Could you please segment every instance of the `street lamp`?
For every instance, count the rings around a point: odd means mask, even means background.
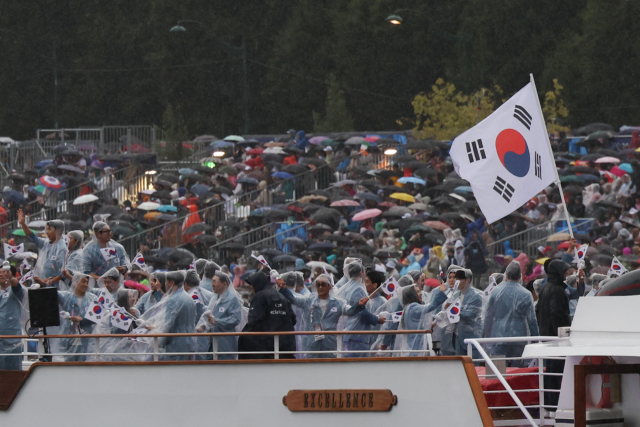
[[[244,133],[245,135],[249,133],[249,108],[248,95],[247,66],[246,43],[243,35],[241,46],[234,46],[227,43],[222,40],[209,31],[205,25],[199,21],[191,20],[180,20],[168,31],[176,33],[186,32],[187,30],[183,24],[187,23],[191,23],[199,25],[204,30],[206,34],[211,36],[215,40],[226,50],[241,57],[243,64],[243,94],[244,128]]]
[[[437,23],[431,19],[431,17],[422,11],[414,9],[396,9],[394,13],[386,18],[386,21],[393,25],[398,26],[402,24],[403,19],[400,14],[404,12],[419,14],[427,19],[432,26],[436,28],[441,36],[446,39],[458,41],[462,44],[463,52],[463,63],[465,86],[465,91],[469,91],[469,85],[468,70],[469,72],[467,53],[466,45],[467,41],[466,35],[463,31],[459,36],[447,32],[441,29]]]

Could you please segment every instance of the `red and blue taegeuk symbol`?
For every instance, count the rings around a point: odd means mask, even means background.
[[[622,267],[618,264],[613,264],[611,268],[614,270],[620,270],[621,268]]]
[[[102,308],[98,305],[95,305],[93,308],[94,315],[95,314],[100,314],[102,312]]]
[[[395,285],[393,283],[389,283],[391,284],[388,284],[387,289],[392,292],[395,291]]]
[[[499,159],[505,168],[512,174],[517,177],[523,177],[528,174],[530,166],[530,155],[528,146],[525,139],[520,132],[513,129],[505,129],[499,133],[496,139],[496,148]]]
[[[455,306],[451,308],[450,312],[455,315],[457,315],[459,312],[459,308],[456,306]]]
[[[117,254],[116,250],[114,249],[110,249],[109,251],[109,255],[112,256],[116,256]]]

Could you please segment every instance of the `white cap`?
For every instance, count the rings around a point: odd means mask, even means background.
[[[333,150],[331,146],[328,146],[322,150],[326,152],[329,151],[333,151]]]
[[[375,271],[382,272],[382,273],[386,272],[385,266],[379,264],[375,264]]]
[[[7,261],[5,260],[2,265],[2,268],[5,270],[10,270],[10,265],[9,261]]]
[[[385,265],[389,268],[395,268],[396,265],[393,260],[389,259]]]
[[[637,214],[638,212],[638,210],[633,207],[629,210],[629,214],[632,215]]]

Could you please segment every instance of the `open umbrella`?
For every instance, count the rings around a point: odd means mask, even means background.
[[[426,184],[426,181],[422,179],[415,177],[402,177],[397,181],[403,184],[407,184],[408,183],[424,185]]]
[[[371,200],[379,203],[382,201],[376,194],[370,193],[360,192],[355,195],[355,197],[361,200]]]
[[[338,272],[336,268],[329,264],[325,262],[317,261],[312,261],[305,264],[312,269],[312,270],[318,268],[323,269],[323,268],[331,272],[336,273]]]
[[[399,193],[397,192],[392,194],[388,197],[395,199],[413,203],[415,202],[415,198],[412,195],[404,193]]]
[[[351,243],[351,239],[347,236],[345,235],[335,234],[331,234],[333,235],[322,236],[322,239],[326,240],[333,241],[340,243]]]
[[[166,213],[167,212],[177,212],[178,210],[179,209],[175,206],[171,205],[161,205],[156,209],[160,212]]]
[[[62,184],[57,178],[47,175],[43,176],[39,178],[39,183],[48,188],[52,190],[59,190],[62,188]]]
[[[601,157],[596,160],[595,159],[595,163],[600,163],[598,164],[607,163],[620,163],[620,159],[615,157],[607,156],[603,157]]]
[[[379,216],[382,212],[380,209],[374,209],[369,209],[361,211],[355,214],[352,218],[353,221],[360,221],[372,218]]]
[[[346,207],[350,206],[355,207],[360,206],[360,203],[354,200],[347,199],[343,199],[341,200],[335,201],[330,204],[330,206],[335,207]]]
[[[157,210],[161,205],[157,203],[151,202],[144,202],[138,205],[137,204],[137,209],[149,211],[153,210]]]
[[[86,195],[80,196],[75,199],[73,203],[73,205],[80,205],[93,202],[100,199],[98,197],[92,194],[88,194]]]
[[[286,238],[281,242],[284,244],[289,244],[293,245],[304,246],[306,245],[304,241],[300,238],[296,237],[288,237],[290,238]]]
[[[559,242],[568,241],[571,237],[569,233],[565,233],[561,232],[562,233],[557,233],[553,234],[547,238],[547,242]]]
[[[197,233],[210,230],[211,228],[212,227],[204,223],[197,223],[190,226],[182,232],[184,233],[182,234],[190,234]]]
[[[297,257],[292,255],[287,254],[283,254],[281,255],[275,256],[272,261],[278,262],[282,262],[289,263],[296,262]]]

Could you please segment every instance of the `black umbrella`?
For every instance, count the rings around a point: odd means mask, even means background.
[[[288,165],[283,168],[282,171],[290,173],[294,175],[297,175],[305,172],[309,170],[310,170],[307,166],[299,164],[291,164],[293,165]]]
[[[599,254],[592,257],[592,260],[596,262],[601,266],[607,266],[611,264],[613,257],[613,255],[607,254]]]
[[[322,233],[326,231],[333,231],[333,228],[325,224],[320,223],[308,228],[308,231],[314,233]]]
[[[160,179],[156,179],[152,184],[155,186],[157,191],[159,189],[156,187],[162,186],[164,190],[170,190],[172,186],[172,183],[168,181]]]
[[[323,166],[327,164],[326,160],[318,158],[313,157],[309,157],[309,158],[302,158],[300,164],[310,165],[319,166]]]
[[[395,171],[386,169],[380,169],[374,172],[377,177],[381,177],[385,179],[389,179],[391,177],[396,176],[400,176],[400,172]]]
[[[240,243],[231,242],[221,246],[221,249],[232,250],[244,250],[246,246]]]
[[[355,232],[347,232],[346,235],[348,235],[355,243],[355,241],[363,243],[366,243],[366,238],[360,234]]]
[[[264,162],[272,161],[281,164],[285,156],[284,155],[272,154],[263,154],[262,153],[261,158]]]
[[[213,244],[217,243],[219,240],[216,236],[212,235],[201,234],[201,235],[196,236],[196,240],[204,244],[212,245]]]
[[[328,198],[326,199],[330,199],[332,197],[330,192],[329,192],[325,190],[316,189],[308,192],[309,195],[318,195]]]
[[[328,221],[333,221],[337,224],[342,214],[337,210],[332,208],[322,208],[317,211],[310,217],[311,221],[324,223]]]
[[[167,181],[171,183],[178,183],[179,181],[179,177],[173,174],[165,172],[162,172],[156,176],[156,180],[163,181]]]
[[[292,212],[288,210],[276,209],[272,209],[274,210],[270,210],[262,212],[261,216],[265,218],[271,219],[282,218],[286,218],[292,215]]]
[[[366,264],[370,264],[372,263],[372,259],[367,255],[361,253],[355,252],[353,252],[348,255],[351,257],[358,258],[362,260],[362,262]]]
[[[333,235],[323,236],[323,239],[331,241],[339,242],[340,243],[351,243],[351,239],[347,236],[345,235],[335,234],[331,234]]]
[[[308,248],[310,250],[332,250],[336,248],[336,247],[333,243],[329,242],[318,242],[320,243],[315,243],[311,244]]]
[[[244,177],[239,179],[235,182],[242,184],[253,185],[258,185],[259,181],[256,179],[248,177]]]
[[[296,256],[291,255],[287,254],[283,254],[283,255],[274,256],[273,261],[278,262],[282,262],[286,263],[291,262],[296,262],[297,258]]]
[[[186,229],[183,231],[183,235],[201,232],[207,231],[211,229],[211,226],[208,225],[204,223],[197,223],[190,226]]]
[[[217,224],[217,225],[222,227],[226,227],[240,229],[242,228],[242,224],[240,222],[236,221],[222,221]]]
[[[280,250],[276,248],[268,248],[261,251],[259,252],[263,255],[272,256],[278,256],[283,254],[284,253]]]
[[[368,193],[360,192],[355,195],[355,197],[361,200],[371,200],[377,202],[377,203],[381,203],[382,201],[378,196],[372,193]]]
[[[96,214],[108,214],[115,215],[120,214],[125,212],[119,207],[114,205],[106,205],[99,208],[96,212]]]
[[[289,238],[285,238],[282,242],[284,244],[288,244],[301,246],[305,246],[306,244],[301,238],[295,237],[287,237]]]
[[[445,239],[443,235],[436,233],[427,233],[422,236],[423,239],[434,244],[441,245],[444,243]]]
[[[353,248],[354,251],[357,251],[369,255],[373,254],[376,250],[377,249],[373,246],[371,246],[364,244],[366,245],[361,245]]]
[[[66,220],[77,221],[81,220],[80,216],[77,214],[69,212],[67,212],[59,215],[57,218],[62,220]],[[120,213],[124,213],[121,211],[120,209]]]
[[[404,148],[411,149],[433,149],[434,145],[432,141],[423,140],[419,140],[417,141],[412,141],[406,144]]]
[[[410,194],[410,192],[408,189],[400,187],[393,185],[388,185],[386,186],[382,186],[381,189],[390,193],[394,193],[396,192]]]
[[[597,248],[598,252],[602,254],[605,254],[613,256],[617,254],[617,250],[614,248],[610,246],[606,245],[599,245]]]
[[[611,125],[603,123],[592,123],[571,131],[571,134],[577,136],[586,136],[594,132],[599,131],[611,131],[614,129]]]

